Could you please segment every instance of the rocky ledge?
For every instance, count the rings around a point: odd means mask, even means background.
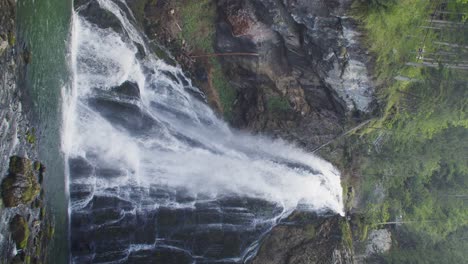
[[[341,0],[284,1],[274,0],[224,0],[217,2],[218,13],[215,48],[218,53],[251,53],[259,56],[221,56],[220,60],[230,81],[237,90],[238,94],[234,106],[235,117],[232,122],[237,127],[270,133],[297,143],[310,150],[314,149],[342,133],[350,118],[359,120],[368,112],[372,110],[372,86],[365,66],[369,59],[357,43],[357,37],[352,20],[345,13],[351,1]],[[278,98],[287,102],[289,107],[278,108],[274,105]]]
[[[338,264],[353,263],[352,237],[350,237],[349,226],[345,219],[338,215],[307,213],[295,213],[291,216],[283,223],[275,227],[264,239],[256,257],[251,262],[251,264],[298,264],[321,263],[329,263]]]
[[[157,50],[156,55],[169,61],[177,60],[208,97],[208,102],[213,108],[225,116],[230,124],[240,129],[265,133],[291,141],[309,150],[313,150],[344,132],[347,128],[359,123],[368,117],[375,107],[373,83],[368,70],[371,59],[367,52],[360,44],[360,36],[355,21],[347,15],[352,1],[348,0],[296,0],[292,1],[270,0],[237,0],[201,1],[198,5],[186,0],[169,1],[127,0],[154,47],[169,49],[174,57]],[[205,15],[196,15],[201,9]],[[216,72],[219,63],[221,73]],[[204,18],[212,15],[212,20]]]
[[[47,246],[54,233],[54,229],[50,219],[47,218],[44,202],[44,192],[41,187],[42,180],[45,173],[45,166],[38,162],[33,162],[26,158],[15,156],[10,157],[9,175],[3,180],[1,186],[3,203],[6,208],[2,212],[2,219],[10,219],[8,224],[10,235],[9,241],[3,250],[4,263],[45,263],[47,256]]]

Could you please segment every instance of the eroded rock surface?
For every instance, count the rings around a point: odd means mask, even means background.
[[[365,252],[367,256],[371,256],[375,254],[381,254],[387,252],[391,249],[392,241],[391,233],[389,230],[385,229],[377,229],[379,230],[374,230],[369,234],[368,241]]]
[[[344,15],[351,1],[320,1],[239,0],[218,1],[219,15],[216,42],[216,50],[221,53],[255,53],[259,56],[223,56],[221,60],[229,78],[238,92],[233,123],[237,127],[269,132],[294,141],[310,149],[326,142],[341,132],[345,117],[353,113],[358,116],[371,110],[372,94],[372,86],[366,67],[369,58],[358,43],[359,37],[355,31],[353,21]],[[289,110],[275,109],[275,101],[278,97],[286,100],[290,106]]]
[[[350,240],[345,237],[349,236],[345,228],[347,224],[340,216],[318,216],[314,214],[299,213],[293,215],[287,223],[278,225],[267,236],[264,240],[257,255],[251,262],[251,264],[301,264],[324,263],[353,263],[352,248],[347,244]]]

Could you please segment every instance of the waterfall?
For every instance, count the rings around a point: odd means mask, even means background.
[[[282,141],[251,135],[230,129],[205,103],[202,94],[184,74],[180,68],[169,65],[154,55],[136,26],[131,12],[123,1],[98,0],[98,10],[112,15],[117,23],[109,22],[110,26],[103,26],[87,17],[85,9],[78,8],[73,15],[70,55],[73,78],[72,88],[64,93],[64,120],[62,142],[69,172],[71,252],[74,263],[206,263],[220,262],[235,263],[243,262],[255,248],[259,238],[274,226],[278,220],[297,208],[301,210],[330,211],[343,214],[342,193],[339,172],[329,163]]]

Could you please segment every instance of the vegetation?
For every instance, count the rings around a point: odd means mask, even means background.
[[[267,99],[267,107],[270,111],[275,112],[282,112],[287,111],[291,109],[291,107],[289,103],[286,98],[279,96],[273,96]]]
[[[19,215],[16,215],[10,224],[10,228],[12,235],[12,237],[15,242],[18,249],[22,249],[26,248],[28,241],[30,233],[28,223],[25,219],[25,218]]]
[[[231,87],[229,83],[226,79],[220,64],[215,57],[211,59],[212,71],[212,77],[211,79],[213,87],[217,90],[220,100],[221,105],[223,109],[223,113],[226,120],[232,120],[232,110],[234,102],[236,98],[236,91]]]
[[[8,177],[3,180],[1,185],[2,189],[2,196],[5,207],[14,207],[20,204],[27,204],[33,201],[37,196],[40,192],[40,187],[33,172],[33,166],[31,161],[27,159],[14,156],[10,159],[9,173]]]
[[[342,241],[346,248],[353,248],[353,246],[352,233],[348,222],[343,219],[341,219],[339,225],[340,223],[340,227],[342,236]]]
[[[10,46],[14,46],[16,43],[16,36],[14,32],[10,32],[8,38],[8,42]]]
[[[216,12],[216,7],[213,1],[209,0],[187,1],[179,0],[180,16],[182,23],[181,39],[187,41],[199,51],[207,53],[213,53],[213,39],[215,32],[215,23],[214,23]]]
[[[32,130],[28,130],[25,135],[26,137],[26,141],[30,144],[35,144],[36,142],[35,129],[33,128]]]
[[[355,15],[360,19],[367,34],[368,46],[375,56],[375,72],[381,87],[377,93],[383,105],[380,117],[354,135],[355,139],[365,143],[360,147],[353,146],[353,150],[362,154],[360,191],[367,205],[363,212],[364,218],[359,220],[358,227],[360,240],[367,236],[367,229],[385,226],[387,222],[398,222],[396,246],[391,253],[381,258],[388,263],[461,263],[466,257],[466,241],[457,244],[456,239],[462,239],[468,229],[468,208],[466,202],[468,186],[468,95],[466,69],[460,67],[467,58],[466,50],[456,47],[468,45],[466,20],[458,14],[468,12],[468,4],[466,0],[452,1],[441,5],[438,1],[408,0],[382,1],[376,0],[362,0],[355,3]],[[432,20],[442,20],[441,24],[434,25]],[[397,81],[396,76],[405,76]]]
[[[215,52],[213,47],[215,32],[215,23],[216,7],[215,3],[211,0],[190,1],[184,0],[178,0],[177,3],[181,24],[181,29],[179,40],[182,43],[186,43],[191,46],[193,55],[200,55],[211,54]],[[220,63],[216,57],[212,57],[207,60],[207,68],[211,68],[211,83],[218,94],[225,119],[230,120],[232,117],[232,109],[236,96],[235,88],[231,87],[222,70]]]

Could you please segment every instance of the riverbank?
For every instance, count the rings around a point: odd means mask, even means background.
[[[16,2],[5,0],[0,0],[0,70],[2,74],[0,78],[0,124],[0,181],[2,182],[0,212],[1,225],[0,230],[0,263],[45,263],[47,256],[47,248],[53,232],[53,227],[44,200],[45,192],[41,185],[42,179],[45,175],[45,166],[38,162],[33,164],[31,160],[38,160],[38,154],[36,133],[37,129],[34,124],[30,106],[31,102],[26,88],[20,85],[24,76],[26,65],[30,62],[31,54],[27,47],[18,41],[16,27]]]

